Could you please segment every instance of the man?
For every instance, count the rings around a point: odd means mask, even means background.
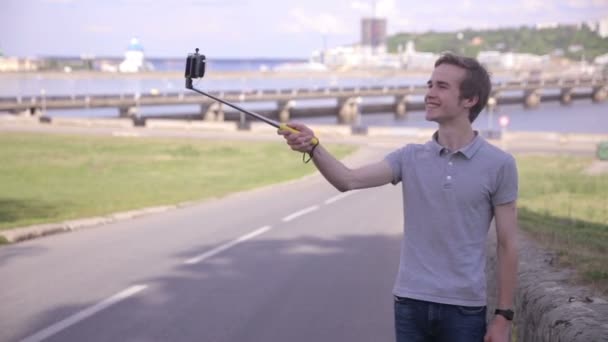
[[[340,191],[373,187],[402,181],[404,206],[404,230],[399,269],[393,292],[395,297],[395,325],[397,341],[508,341],[512,315],[513,299],[517,270],[517,255],[515,242],[517,229],[516,199],[518,190],[516,165],[512,156],[489,144],[472,129],[472,123],[486,104],[491,90],[490,78],[487,72],[476,60],[446,53],[436,61],[425,98],[426,119],[438,123],[438,130],[427,144],[410,144],[389,154],[382,161],[355,169],[350,169],[337,160],[321,145],[311,145],[312,130],[301,124],[289,124],[300,133],[280,132],[293,150],[310,154],[321,174]],[[485,243],[490,224],[494,217],[498,243],[497,252],[498,308],[490,324],[486,327],[486,314]]]

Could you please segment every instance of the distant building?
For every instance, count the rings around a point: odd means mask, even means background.
[[[504,65],[502,53],[499,51],[480,51],[477,56],[477,60],[488,68],[491,69],[498,69],[503,68],[503,63]]]
[[[608,65],[608,53],[598,56],[594,59],[594,63],[596,64],[603,65]]]
[[[21,59],[14,57],[4,57],[0,56],[0,72],[7,72],[30,71],[34,71],[38,70],[38,62],[35,60],[27,58]]]
[[[585,21],[583,24],[587,26],[590,30],[597,33],[600,37],[604,38],[608,37],[608,17],[603,18],[597,21]]]
[[[608,37],[608,17],[602,18],[604,19],[599,20],[597,27],[597,32],[600,37],[604,38]]]
[[[150,70],[152,66],[148,63],[145,63],[144,51],[142,46],[137,38],[132,38],[125,54],[125,59],[120,64],[118,70],[121,72],[137,72],[145,70]]]
[[[370,46],[374,50],[381,49],[386,46],[387,30],[387,22],[385,18],[361,18],[361,46]]]
[[[383,53],[372,53],[371,47],[367,46],[353,45],[355,46],[343,46],[330,49],[320,52],[317,51],[313,52],[311,60],[313,63],[322,61],[326,66],[338,69],[347,70],[361,68],[388,68],[395,69],[401,67],[401,62],[398,55],[394,55]]]
[[[311,59],[311,63],[322,63],[331,68],[343,70],[362,68],[387,68],[394,69],[403,67],[403,65],[399,54],[388,54],[386,49],[387,29],[387,21],[383,18],[363,18],[361,21],[361,43],[348,46],[341,46],[320,51],[313,51]]]
[[[549,22],[545,23],[540,23],[536,24],[536,28],[537,30],[550,29],[558,28],[559,26],[560,25],[556,22]]]
[[[491,69],[514,70],[528,70],[538,68],[540,68],[549,61],[549,56],[542,56],[524,53],[516,53],[510,52],[504,53],[497,51],[480,51],[477,57],[477,60],[484,65]]]
[[[483,38],[478,36],[475,37],[470,40],[470,45],[475,46],[479,46],[483,44],[484,42]]]

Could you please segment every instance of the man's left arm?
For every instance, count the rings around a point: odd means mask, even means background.
[[[518,227],[517,220],[517,211],[516,200],[508,203],[497,205],[494,208],[497,237],[497,276],[498,296],[497,309],[513,309],[514,303],[514,294],[517,281],[517,267],[518,263],[517,234]],[[486,337],[486,341],[507,341],[509,333],[511,322],[500,315],[495,315],[489,327]]]

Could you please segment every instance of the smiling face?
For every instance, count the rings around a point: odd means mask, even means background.
[[[466,70],[457,66],[449,64],[440,64],[434,70],[430,79],[427,83],[428,87],[425,98],[426,120],[440,123],[464,119],[468,121],[469,109],[476,103],[469,99],[461,98],[460,89],[460,85],[466,74]]]

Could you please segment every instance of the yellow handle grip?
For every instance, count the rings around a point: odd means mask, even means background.
[[[293,133],[299,133],[301,132],[287,125],[288,124],[283,123],[279,125],[279,130],[284,130],[289,131]],[[313,145],[317,145],[319,142],[317,138],[315,137],[314,136],[311,140],[311,142]]]

